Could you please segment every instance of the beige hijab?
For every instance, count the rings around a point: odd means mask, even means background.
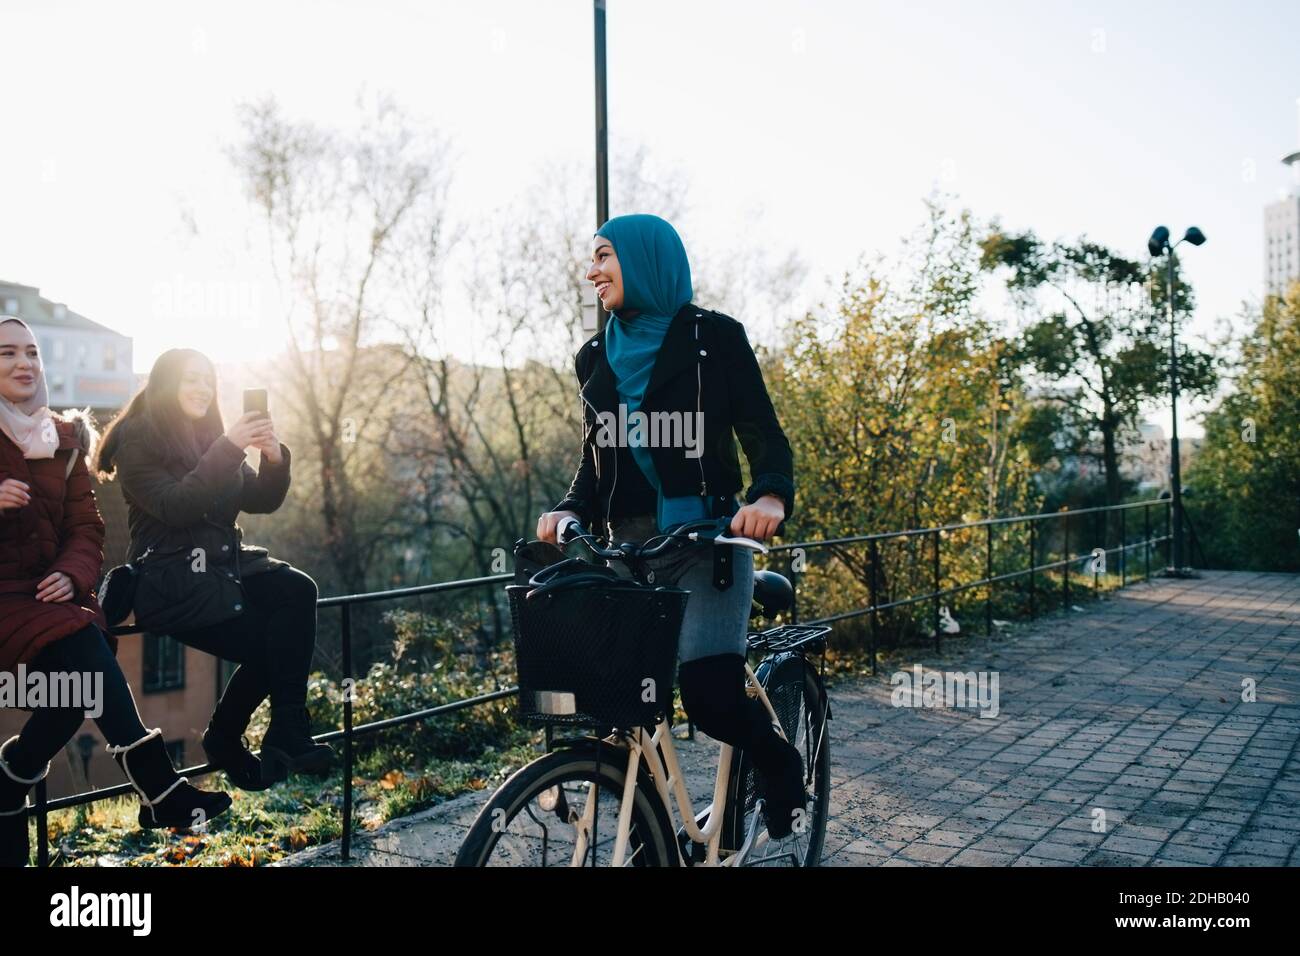
[[[48,406],[48,393],[42,369],[36,371],[37,390],[31,398],[21,403],[14,403],[0,395],[0,430],[22,450],[25,459],[53,458],[58,447],[59,439],[53,416]],[[23,321],[13,316],[0,316],[0,324],[16,323],[31,331]]]

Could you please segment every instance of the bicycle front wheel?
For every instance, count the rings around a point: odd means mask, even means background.
[[[456,858],[455,866],[605,866],[613,864],[627,762],[627,750],[601,743],[599,762],[595,746],[552,752],[525,766],[510,777],[478,814]],[[670,823],[656,792],[643,780],[633,790],[631,819],[623,866],[674,866],[679,862]]]

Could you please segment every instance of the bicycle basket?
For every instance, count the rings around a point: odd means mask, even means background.
[[[512,613],[518,680],[518,714],[522,720],[544,724],[593,725],[601,729],[652,726],[671,706],[678,640],[689,590],[663,587],[653,588],[622,581],[594,583],[571,589],[527,596],[533,588],[521,585],[506,586]]]

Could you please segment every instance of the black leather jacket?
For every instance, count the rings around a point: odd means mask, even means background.
[[[676,441],[651,445],[650,453],[666,496],[700,495],[708,499],[710,513],[719,517],[734,511],[734,496],[743,485],[733,432],[743,447],[753,479],[744,497],[750,504],[765,494],[775,494],[784,500],[787,519],[795,511],[792,450],[775,414],[759,366],[742,324],[729,316],[686,303],[674,317],[658,353],[640,409],[652,421],[657,413],[676,413],[676,421],[666,415],[659,420],[677,425]],[[619,420],[619,402],[614,375],[605,353],[604,329],[585,342],[574,359],[583,405],[583,440],[580,463],[567,495],[552,509],[574,511],[589,529],[602,534],[617,480],[616,448],[610,443],[624,432],[609,426]]]

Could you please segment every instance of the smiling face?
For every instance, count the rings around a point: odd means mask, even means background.
[[[30,330],[17,322],[0,322],[0,396],[16,404],[23,403],[34,397],[38,390],[41,365],[37,344]]]
[[[624,291],[620,265],[610,240],[603,236],[598,235],[593,238],[592,253],[592,264],[585,277],[594,284],[596,293],[607,312],[612,312],[622,306],[624,298]]]
[[[196,357],[186,358],[181,374],[177,395],[177,401],[182,412],[190,419],[199,420],[205,416],[215,396],[215,377],[209,367],[200,359]]]

